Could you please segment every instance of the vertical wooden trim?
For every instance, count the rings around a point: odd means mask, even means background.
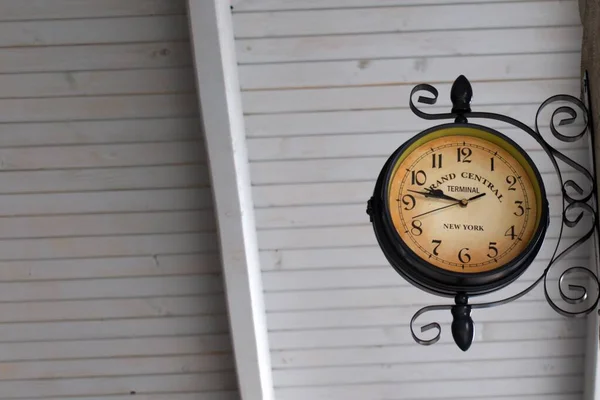
[[[274,399],[263,294],[249,173],[244,124],[229,1],[219,0],[188,0],[188,8],[196,74],[215,204],[231,328],[241,397],[245,400],[270,400]]]

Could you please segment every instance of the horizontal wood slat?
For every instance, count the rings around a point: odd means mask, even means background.
[[[268,312],[306,311],[324,309],[338,309],[371,308],[393,306],[402,307],[406,304],[410,304],[414,307],[418,304],[426,305],[435,300],[431,295],[411,286],[399,276],[393,277],[395,273],[389,266],[387,270],[372,268],[372,273],[381,277],[385,276],[389,279],[387,285],[370,285],[375,278],[365,281],[362,285],[356,284],[351,288],[332,287],[326,283],[310,284],[302,274],[290,274],[300,280],[304,278],[303,282],[285,291],[290,285],[277,285],[272,278],[266,286],[265,298]],[[529,287],[534,282],[524,277],[513,283],[508,289],[489,296],[489,301],[507,297],[508,293],[515,294]],[[541,284],[539,289],[528,294],[522,301],[541,301],[545,299]],[[534,262],[530,267],[539,275],[548,262]],[[586,259],[577,259],[570,261],[574,265],[582,265]],[[554,287],[559,283],[555,280],[548,280],[548,287]],[[339,271],[340,278],[351,274],[344,271]],[[367,271],[354,270],[358,276]],[[275,292],[269,292],[272,287],[276,287]],[[353,286],[348,282],[347,287]],[[315,279],[320,275],[316,274]]]
[[[210,188],[158,189],[111,191],[56,193],[13,194],[3,194],[0,218],[7,217],[42,215],[106,214],[111,213],[142,212],[159,212],[201,210],[210,210],[212,206],[212,194]],[[212,211],[210,213],[212,219]]]
[[[29,326],[35,326],[53,328],[43,323],[53,323],[81,321],[90,322],[117,320],[127,323],[125,319],[133,320],[166,317],[194,317],[202,327],[199,334],[222,334],[227,332],[228,324],[222,291],[222,287],[212,289],[218,292],[211,296],[187,296],[158,298],[154,297],[113,300],[87,300],[73,301],[59,300],[55,302],[48,300],[15,304],[0,304],[0,308],[8,313],[0,319],[0,324],[25,324]],[[191,288],[180,288],[179,294],[188,291],[199,291]],[[150,332],[145,336],[160,336]],[[21,340],[26,341],[24,338],[36,335],[26,335]],[[5,331],[11,333],[10,325]],[[163,294],[156,289],[152,292]],[[130,330],[134,337],[137,332]],[[177,318],[171,322],[181,322]],[[49,340],[43,337],[38,340]],[[11,341],[8,335],[6,341]],[[194,302],[202,303],[197,306]],[[106,339],[95,335],[99,339]],[[165,291],[164,295],[170,295]],[[78,340],[83,338],[78,336]]]
[[[2,335],[2,342],[10,343],[15,342],[47,342],[49,346],[54,342],[63,341],[102,340],[114,339],[135,338],[142,340],[155,337],[176,337],[199,335],[208,336],[212,335],[216,337],[228,333],[228,318],[225,313],[208,316],[202,314],[203,309],[190,311],[190,307],[198,307],[201,299],[197,297],[188,297],[188,315],[184,315],[186,310],[180,307],[178,310],[181,315],[175,315],[169,316],[163,315],[132,318],[114,318],[90,320],[71,320],[22,322],[10,324],[0,324],[0,331]],[[114,375],[109,371],[105,371],[109,375]],[[189,300],[195,301],[191,306]],[[166,304],[172,304],[168,299]]]
[[[453,342],[425,348],[416,345],[402,346],[378,346],[351,348],[304,350],[273,351],[273,363],[274,369],[289,369],[324,366],[345,366],[379,364],[396,363],[409,364],[419,362],[455,362],[459,350]],[[478,351],[463,354],[460,361],[491,360],[506,359],[510,357],[521,359],[543,356],[550,357],[583,356],[582,339],[567,339],[565,340],[530,341],[516,341],[508,343],[478,343]]]
[[[34,363],[30,362],[21,362],[0,364],[0,368],[8,370],[0,379],[4,380],[21,379],[54,379],[62,377],[83,378],[124,375],[125,376],[167,374],[194,373],[216,371],[224,371],[231,372],[232,355],[226,354],[218,354],[216,355],[186,355],[161,357],[127,358],[51,361],[46,361]],[[28,375],[21,375],[16,372],[20,371]]]
[[[406,6],[427,5],[435,6],[440,5],[456,4],[456,0],[372,0],[367,3],[362,0],[259,0],[232,0],[233,13],[254,12],[295,10],[305,10],[359,8],[360,9],[375,7]],[[461,4],[478,3],[498,3],[498,0],[461,0]],[[510,0],[510,2],[531,2],[531,0]],[[539,0],[542,1],[557,1],[555,0]]]
[[[77,258],[115,256],[144,256],[156,254],[177,254],[197,252],[215,252],[218,248],[215,233],[181,233],[173,234],[104,236],[54,238],[24,239],[0,240],[0,248],[1,260],[17,260]]]
[[[208,274],[217,274],[220,270],[218,263],[219,256],[217,252],[208,253],[170,255],[156,254],[140,256],[120,257],[115,256],[92,258],[31,260],[21,261],[17,260],[0,262],[0,272],[1,282],[46,281],[109,278],[130,277],[173,276]]]
[[[126,143],[163,141],[199,140],[200,125],[197,116],[194,117],[172,118],[118,119],[111,120],[89,121],[26,122],[6,123],[0,123],[0,146],[5,147],[18,147],[48,145],[72,145]]]
[[[385,132],[409,132],[413,134],[432,126],[431,122],[417,117],[410,109],[406,108],[395,109],[363,110],[302,113],[289,113],[257,115],[246,116],[248,137],[262,137],[324,135],[384,133]],[[504,114],[528,124],[534,125],[536,114],[539,108],[539,103],[533,104],[524,104],[512,103],[508,105],[490,105],[477,107],[477,111]],[[490,128],[501,129],[509,128],[506,123],[493,120],[486,121],[477,119],[473,121],[483,123]],[[448,107],[430,107],[421,107],[422,111],[430,113],[448,113]],[[540,126],[548,126],[550,121],[542,118],[549,109],[540,115]],[[566,129],[576,129],[569,125]]]
[[[62,169],[83,168],[124,167],[150,165],[196,164],[205,162],[205,149],[200,141],[137,144],[123,144],[109,145],[54,147],[37,147],[0,149],[1,167],[3,171],[20,170]],[[145,154],[154,154],[150,158]]]
[[[409,32],[378,34],[327,36],[257,39],[242,39],[237,41],[238,51],[238,61],[243,64],[278,63],[332,60],[354,60],[358,58],[367,62],[371,59],[390,58],[402,58],[485,55],[496,54],[511,54],[579,51],[582,28],[578,25],[565,27],[506,29],[491,29],[487,26],[479,31],[467,30],[428,32],[426,36],[421,32]]]
[[[96,168],[82,169],[15,171],[0,172],[0,178],[4,184],[0,189],[0,194],[11,193],[38,193],[80,191],[120,190],[164,188],[208,187],[209,180],[207,166],[203,165],[188,165],[184,166],[152,166],[120,168]]]
[[[144,396],[150,400],[239,400],[239,394],[237,390],[226,390],[224,391],[205,391],[182,393],[152,393]],[[105,400],[107,396],[85,396],[83,397],[78,396],[69,398],[69,400]],[[128,394],[111,396],[111,400],[131,400],[131,393]],[[64,400],[64,397],[49,397],[44,400]],[[570,398],[564,400],[571,400]]]
[[[84,378],[73,380],[62,380],[57,382],[53,380],[25,381],[3,381],[2,385],[7,398],[53,396],[103,395],[107,396],[129,394],[133,391],[142,393],[147,392],[190,392],[204,390],[231,390],[236,388],[235,372],[226,372],[195,374],[184,373],[173,375],[163,375],[160,380],[153,376],[124,376],[97,378]]]
[[[468,76],[470,80],[513,80],[575,78],[579,76],[579,59],[578,52],[565,53],[507,55],[497,55],[437,57],[425,57],[413,59],[389,59],[314,62],[255,65],[243,65],[239,67],[241,88],[245,90],[268,89],[306,88],[340,86],[377,85],[385,85],[402,83],[439,82],[452,81],[461,74]]]
[[[570,2],[558,1],[544,2],[543,6],[536,1],[530,2],[507,2],[471,4],[453,4],[421,7],[417,6],[378,8],[368,8],[370,3],[363,3],[367,8],[355,9],[296,10],[290,12],[234,14],[234,29],[236,38],[336,34],[390,32],[423,31],[438,30],[442,31],[456,29],[493,28],[497,27],[508,28],[581,24],[577,8]]]
[[[386,326],[382,327],[352,328],[344,328],[344,334],[340,334],[339,330],[324,329],[320,330],[275,331],[270,333],[271,345],[272,350],[295,350],[306,349],[364,347],[373,346],[415,345],[407,324],[403,324],[395,327]],[[524,340],[535,340],[539,341],[554,339],[579,338],[585,337],[585,321],[571,320],[533,321],[478,322],[474,337],[476,342],[500,342]],[[451,328],[449,323],[441,325],[443,333],[438,344],[454,344],[452,336],[447,334]],[[277,368],[274,374],[280,374]],[[312,368],[306,371],[311,373]]]
[[[24,0],[17,2],[10,0],[0,0],[0,7],[3,11],[0,21],[22,20],[88,18],[155,15],[166,14],[185,14],[185,0],[129,0],[125,2],[118,0],[42,0]]]
[[[453,380],[449,381],[439,381],[425,384],[421,382],[415,383],[391,383],[379,384],[375,388],[371,385],[358,385],[305,388],[280,388],[277,392],[280,400],[302,399],[306,394],[312,398],[326,398],[331,400],[344,399],[354,395],[363,398],[374,395],[383,398],[391,398],[400,392],[415,399],[442,399],[448,396],[466,398],[473,393],[469,385],[470,380]],[[543,394],[547,391],[570,394],[583,386],[583,378],[577,376],[557,377],[549,376],[547,377],[520,377],[511,379],[511,385],[506,385],[502,379],[484,379],[478,380],[478,393],[484,396],[503,396],[508,397],[523,394]]]
[[[534,359],[522,360],[516,367],[512,366],[513,362],[509,360],[499,360],[492,363],[484,361],[466,362],[461,363],[451,362],[435,364],[389,365],[324,369],[315,368],[290,371],[276,371],[275,376],[281,387],[294,387],[296,381],[303,381],[307,387],[314,386],[349,384],[360,384],[405,383],[422,381],[432,374],[440,381],[450,381],[467,377],[479,380],[489,379],[546,376],[549,369],[557,376],[568,376],[584,374],[583,357],[570,357],[568,358],[551,358],[543,360]]]
[[[340,87],[313,89],[300,88],[293,90],[266,90],[246,91],[242,93],[244,104],[244,113],[249,114],[288,113],[299,112],[357,110],[400,108],[407,108],[413,85],[400,82],[394,85],[376,86]],[[558,93],[575,94],[579,89],[579,79],[566,79],[537,80],[527,81],[471,81],[476,97],[472,106],[508,104],[531,104],[540,103],[546,99]],[[451,106],[450,93],[452,82],[440,82],[435,84],[439,94],[436,106],[447,108]],[[0,83],[3,78],[0,74]]]
[[[0,47],[46,46],[82,44],[147,42],[188,40],[188,35],[185,15],[175,16],[138,16],[131,18],[123,17],[112,19],[105,18],[97,19],[65,19],[46,21],[25,21],[13,22],[3,21],[0,25]]]
[[[171,42],[165,41],[152,43],[82,45],[52,47],[37,47],[5,48],[0,54],[0,73],[59,72],[65,73],[75,71],[109,70],[152,68],[187,67],[192,65],[189,46],[189,42]],[[45,60],[41,64],[40,60]]]
[[[0,122],[26,122],[49,121],[119,119],[152,118],[187,117],[197,115],[197,103],[193,93],[183,95],[153,95],[139,96],[99,97],[27,99],[8,99],[0,100]]]
[[[0,99],[7,98],[34,98],[69,96],[93,96],[172,93],[190,92],[193,88],[190,84],[193,80],[193,70],[187,66],[179,68],[147,69],[106,71],[56,72],[27,73],[21,74],[16,73],[0,75],[0,85],[3,89],[0,93]]]

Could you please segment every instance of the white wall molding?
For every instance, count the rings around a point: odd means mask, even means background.
[[[218,0],[189,0],[188,5],[197,81],[215,201],[215,207],[219,230],[220,244],[234,349],[241,397],[245,400],[273,400],[273,390],[261,275],[253,210],[243,115],[241,106],[240,91],[229,2]]]

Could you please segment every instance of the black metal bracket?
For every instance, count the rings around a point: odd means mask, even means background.
[[[410,107],[414,114],[423,119],[430,120],[453,119],[459,123],[466,123],[468,119],[483,119],[499,121],[518,128],[536,140],[551,161],[561,186],[562,202],[562,219],[557,244],[547,265],[538,278],[524,290],[512,296],[496,301],[468,304],[468,297],[459,293],[455,298],[455,304],[426,306],[416,312],[410,322],[411,333],[415,341],[422,345],[432,345],[440,339],[441,327],[438,321],[421,326],[420,333],[435,329],[436,333],[432,339],[423,339],[416,334],[414,327],[416,320],[425,313],[442,310],[450,310],[453,316],[451,330],[455,342],[464,352],[470,347],[474,336],[474,326],[470,311],[503,305],[514,301],[529,293],[543,281],[545,297],[550,307],[560,314],[569,317],[584,317],[596,309],[600,299],[600,282],[596,273],[596,267],[571,266],[561,273],[558,283],[558,290],[561,300],[570,305],[583,306],[583,309],[571,310],[561,306],[550,296],[548,276],[553,267],[575,249],[592,239],[596,249],[600,248],[598,239],[599,233],[597,184],[596,175],[595,142],[588,75],[586,70],[583,79],[583,100],[569,95],[555,95],[543,102],[536,113],[535,130],[520,121],[504,115],[485,112],[472,112],[470,104],[473,92],[470,82],[462,75],[456,79],[451,90],[452,109],[450,113],[429,114],[419,109],[413,102],[413,96],[419,92],[427,92],[430,96],[420,95],[416,102],[432,106],[438,100],[438,90],[427,84],[416,85],[411,92]],[[553,136],[561,142],[575,142],[588,138],[592,167],[588,169],[552,146],[545,140],[540,131],[540,118],[542,110],[551,105],[556,106],[549,121],[549,128]],[[584,220],[591,225],[576,241],[560,251],[565,227],[574,228],[584,219],[584,215],[589,216]],[[587,187],[583,187],[573,180],[563,178],[564,165],[561,169],[560,161],[581,175]],[[578,119],[583,119],[583,128],[577,134],[569,135],[560,132],[561,127],[574,124]],[[588,277],[588,284],[566,284],[567,279],[573,274],[578,274]],[[595,294],[589,297],[593,286]]]

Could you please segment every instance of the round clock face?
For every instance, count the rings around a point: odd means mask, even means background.
[[[485,272],[501,268],[522,254],[533,239],[540,222],[542,203],[541,184],[525,156],[510,143],[488,132],[471,128],[453,129],[453,134],[431,134],[414,143],[395,161],[388,183],[388,210],[394,229],[407,247],[426,263],[447,271],[472,274]]]

